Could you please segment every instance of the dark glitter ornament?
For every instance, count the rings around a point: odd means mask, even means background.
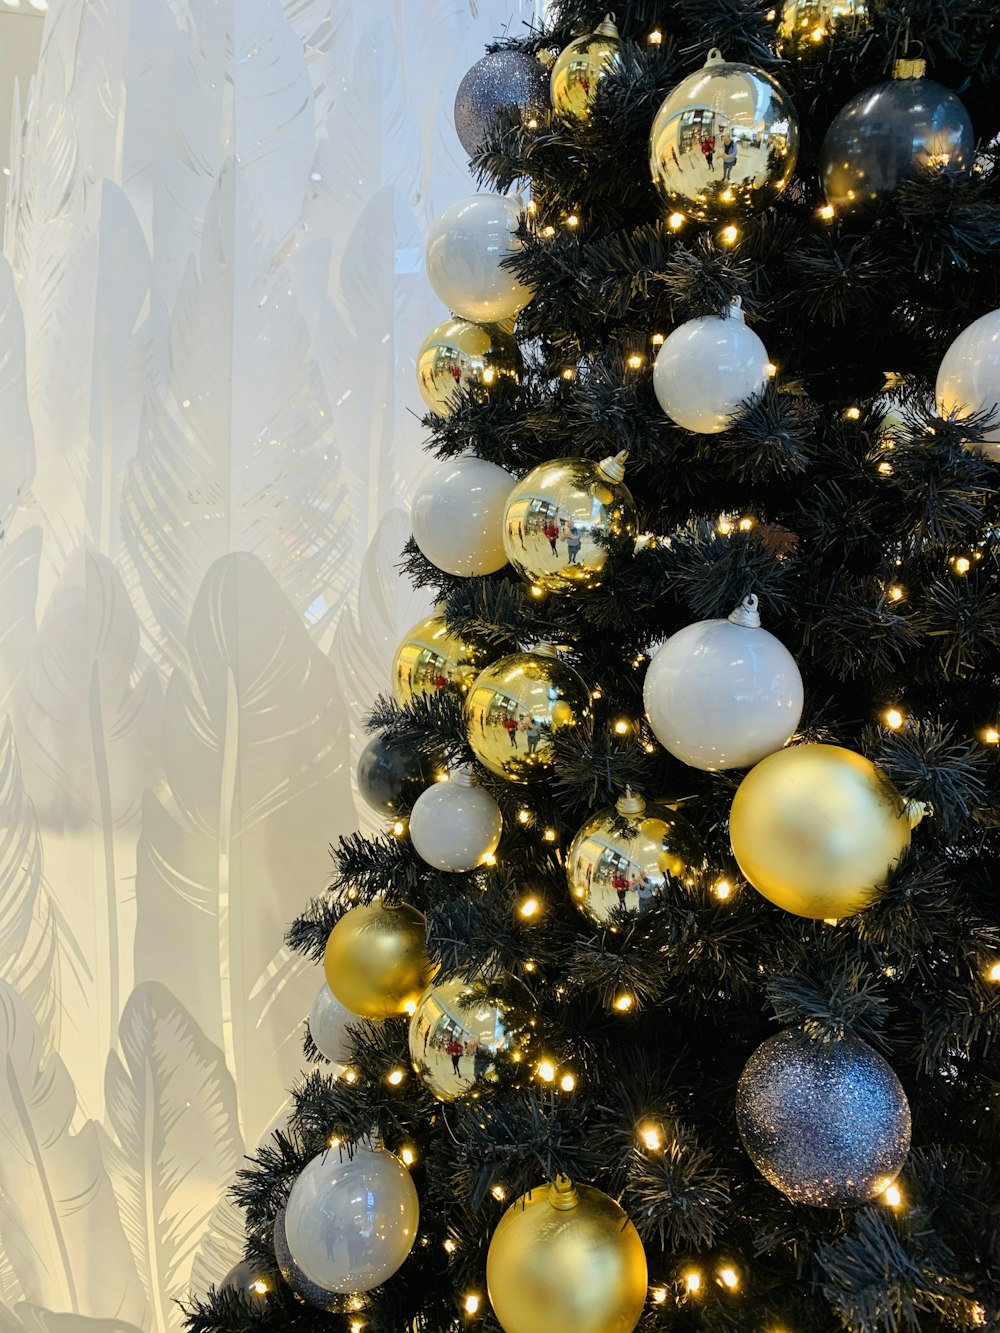
[[[310,1306],[331,1313],[348,1312],[357,1298],[333,1292],[320,1286],[307,1277],[291,1256],[285,1230],[285,1209],[281,1208],[275,1219],[272,1239],[279,1272],[297,1298]]]
[[[454,110],[454,122],[462,146],[471,158],[480,147],[487,131],[500,109],[518,107],[526,120],[538,115],[548,107],[548,74],[536,57],[517,50],[503,50],[486,54],[469,69],[458,88]]]
[[[764,1178],[795,1202],[832,1208],[871,1202],[893,1182],[904,1165],[910,1146],[911,1120],[906,1094],[893,1070],[870,1045],[850,1036],[826,1044],[788,1029],[765,1041],[752,1055],[739,1080],[736,1105],[737,1124],[746,1151]]]

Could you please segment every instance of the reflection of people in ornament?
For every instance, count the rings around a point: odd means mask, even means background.
[[[713,170],[715,146],[715,136],[709,135],[701,141],[701,150],[704,155],[709,171]]]
[[[543,535],[548,539],[553,555],[558,555],[558,552],[556,543],[559,536],[559,527],[550,519],[543,529]]]
[[[570,530],[566,538],[568,559],[569,565],[575,565],[582,545],[582,540],[579,529],[575,524]]]
[[[732,137],[731,132],[727,131],[722,141],[723,157],[723,180],[729,182],[732,170],[737,160],[737,147],[736,142]]]
[[[636,891],[639,903],[640,911],[652,899],[654,892],[654,888],[652,883],[649,878],[647,873],[643,872],[640,877],[635,886]]]
[[[509,716],[504,719],[503,726],[508,734],[512,748],[517,748],[517,738],[518,724],[516,718]]]
[[[542,736],[542,727],[533,716],[529,718],[525,729],[528,753],[535,754],[539,742]]]
[[[460,1064],[460,1060],[465,1051],[464,1045],[453,1037],[451,1041],[446,1048],[446,1052],[451,1058],[453,1070],[456,1076],[461,1076]]]
[[[626,900],[626,896],[629,886],[628,878],[621,869],[617,869],[612,879],[612,885],[617,895],[620,906],[625,906]]]
[[[477,1044],[474,1051],[473,1058],[473,1073],[474,1079],[478,1082],[485,1074],[490,1064],[490,1054],[481,1044]]]

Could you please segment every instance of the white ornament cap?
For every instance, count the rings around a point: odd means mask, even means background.
[[[470,764],[462,764],[455,767],[451,772],[450,779],[455,785],[466,788],[471,787],[475,784],[475,772],[474,767]]]
[[[617,39],[621,36],[615,22],[615,15],[611,13],[607,13],[602,21],[595,30],[596,34]]]
[[[761,628],[761,620],[758,610],[758,597],[752,593],[746,596],[743,600],[727,617],[728,621],[736,625],[747,628]]]
[[[625,463],[628,457],[628,450],[622,450],[617,455],[607,457],[598,464],[597,471],[608,480],[617,483],[623,482],[625,474]]]
[[[623,817],[643,815],[647,804],[640,794],[634,793],[631,787],[627,785],[625,794],[616,801],[616,812]]]
[[[722,318],[734,319],[741,323],[745,324],[745,316],[742,307],[742,299],[738,296],[731,301],[726,313]]]
[[[711,67],[722,63],[726,63],[720,48],[714,47],[710,49],[704,67]]]
[[[915,828],[924,818],[933,816],[934,812],[933,804],[912,800],[908,800],[905,805],[904,814],[911,829]]]

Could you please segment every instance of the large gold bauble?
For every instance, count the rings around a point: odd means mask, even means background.
[[[648,1266],[637,1230],[619,1205],[598,1189],[573,1183],[561,1175],[554,1184],[541,1186],[520,1197],[503,1215],[491,1240],[487,1258],[487,1287],[493,1310],[505,1333],[633,1333],[647,1299]]]
[[[804,63],[822,56],[827,50],[831,37],[836,35],[853,36],[869,27],[869,8],[867,0],[786,0],[782,8],[778,32],[778,51],[782,58]]]
[[[589,118],[599,87],[609,73],[616,72],[621,66],[621,44],[618,30],[611,15],[607,15],[594,32],[573,41],[562,51],[553,64],[550,76],[550,95],[553,108],[559,114],[567,118],[584,121]]]
[[[705,849],[692,825],[664,801],[645,802],[642,797],[628,792],[615,806],[592,815],[575,836],[566,857],[566,870],[570,893],[575,906],[597,925],[606,926],[613,921],[616,911],[623,909],[642,915],[652,907],[668,886],[668,877],[692,887],[705,866]]]
[[[409,631],[397,649],[392,668],[392,690],[395,701],[401,707],[405,707],[418,697],[435,694],[450,686],[465,694],[484,664],[486,655],[484,650],[462,641],[450,631],[441,616],[433,615],[420,622]]]
[[[431,980],[435,969],[427,955],[425,938],[426,922],[423,914],[407,904],[391,907],[377,901],[350,909],[335,925],[328,938],[324,958],[324,969],[327,983],[334,996],[352,1013],[371,1019],[383,1019],[410,1013]]]
[[[515,981],[505,981],[502,996],[491,996],[481,983],[459,977],[429,986],[409,1023],[409,1046],[412,1066],[426,1087],[440,1100],[447,1102],[466,1097],[474,1099],[493,1092],[507,1072],[516,1072],[519,1065],[528,1070],[537,1024],[529,991]]]
[[[560,459],[541,464],[525,476],[512,491],[505,512],[503,533],[505,553],[519,573],[534,584],[553,592],[595,589],[601,584],[608,553],[605,539],[637,534],[637,515],[633,498],[623,482],[626,453],[597,462],[579,458]]]
[[[786,93],[768,73],[747,64],[724,61],[718,49],[712,50],[704,67],[681,82],[666,98],[655,117],[650,138],[650,165],[655,186],[667,208],[701,221],[739,220],[747,211],[767,206],[785,189],[795,168],[798,150],[798,129],[794,108]]]
[[[925,807],[906,801],[864,756],[838,746],[805,744],[782,749],[762,760],[744,778],[735,795],[730,812],[730,834],[733,851],[743,876],[765,897],[787,911],[809,918],[838,919],[862,911],[880,896],[891,869],[909,847],[911,828],[923,815]]]
[[[531,651],[512,654],[487,667],[473,684],[465,700],[466,735],[477,758],[489,771],[510,781],[524,783],[546,778],[554,762],[553,734],[561,728],[577,726],[590,716],[590,696],[585,682],[573,668],[558,660],[553,649],[544,644]]]
[[[429,409],[438,416],[449,417],[455,409],[459,391],[473,389],[485,396],[503,384],[520,386],[524,371],[523,358],[513,334],[495,325],[486,325],[452,317],[433,330],[424,341],[417,355],[417,378],[420,391]]]

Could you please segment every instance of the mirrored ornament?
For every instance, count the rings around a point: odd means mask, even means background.
[[[431,985],[422,997],[409,1024],[409,1047],[412,1066],[425,1086],[440,1100],[448,1102],[467,1097],[474,1099],[493,1092],[503,1080],[515,1079],[519,1066],[527,1069],[538,1025],[529,991],[512,979],[505,980],[501,994],[481,982],[459,977]]]
[[[451,632],[443,619],[436,614],[422,620],[409,631],[396,650],[392,671],[392,690],[395,701],[401,707],[407,707],[414,699],[450,689],[465,693],[485,663],[487,653],[480,647],[463,641]]]
[[[607,543],[617,537],[635,536],[638,529],[636,506],[624,481],[626,452],[599,462],[578,458],[553,460],[537,466],[516,485],[508,498],[503,525],[504,548],[508,559],[523,577],[548,591],[561,592],[593,589],[601,585],[609,551]]]
[[[865,1204],[878,1196],[896,1179],[906,1160],[910,1145],[911,1119],[907,1097],[894,1071],[869,1044],[850,1036],[824,1042],[788,1029],[765,1041],[751,1056],[739,1080],[736,1105],[737,1124],[746,1151],[762,1176],[796,1203],[822,1207],[841,1207]]]
[[[855,37],[867,28],[870,22],[868,0],[784,0],[778,32],[778,52],[782,58],[805,64],[821,58],[827,53],[831,39],[838,37]]]
[[[892,79],[857,94],[835,117],[824,139],[820,160],[821,175],[828,204],[839,212],[856,212],[893,193],[902,182],[935,172],[966,174],[972,168],[976,140],[969,116],[959,98],[940,85],[923,77],[924,61],[898,61]]]
[[[590,715],[590,694],[584,681],[574,669],[559,660],[550,645],[539,645],[531,651],[512,654],[485,668],[466,696],[465,715],[467,737],[477,759],[490,771],[513,782],[525,783],[543,779],[550,773],[554,760],[553,737],[557,731],[581,725]]]
[[[492,796],[475,785],[471,766],[462,766],[453,771],[450,781],[437,783],[419,796],[411,812],[409,830],[411,841],[419,856],[435,869],[456,872],[469,871],[491,860],[500,840],[503,825],[500,808]]]
[[[296,1179],[289,1195],[285,1215],[285,1232],[290,1256],[310,1281],[333,1293],[366,1292],[388,1280],[403,1265],[415,1242],[419,1219],[418,1195],[406,1168],[389,1152],[356,1148],[352,1158],[331,1150],[312,1159]]]
[[[368,742],[359,759],[357,777],[360,794],[372,808],[388,815],[394,815],[411,806],[422,791],[435,780],[435,765],[418,753],[406,752],[388,744],[384,737],[376,735]]]
[[[667,336],[656,357],[653,375],[654,392],[664,413],[679,426],[697,433],[718,433],[730,428],[744,411],[747,402],[763,393],[768,383],[770,362],[766,348],[757,334],[746,325],[741,307],[735,303],[725,317],[708,315],[695,318],[677,327]]]
[[[265,1274],[246,1260],[241,1260],[230,1269],[219,1284],[219,1291],[235,1291],[242,1294],[252,1309],[261,1310],[266,1304],[270,1285]]]
[[[343,1066],[349,1064],[351,1057],[351,1045],[348,1029],[362,1022],[360,1016],[347,1009],[324,982],[317,992],[310,1010],[309,1019],[309,1030],[313,1043],[322,1055],[333,1064]]]
[[[344,1007],[363,1018],[384,1019],[410,1013],[434,974],[434,968],[426,952],[426,921],[421,913],[407,904],[392,906],[376,901],[352,908],[343,915],[330,932],[324,953],[324,970],[328,987]]]
[[[458,136],[467,154],[471,157],[478,151],[497,114],[505,108],[518,108],[526,122],[543,114],[549,104],[547,72],[538,58],[522,51],[510,49],[487,53],[470,68],[459,85],[454,105],[454,122]]]
[[[516,233],[523,205],[518,197],[485,192],[470,196],[450,206],[433,224],[428,235],[426,251],[426,271],[432,286],[441,301],[456,315],[463,319],[485,324],[503,323],[513,319],[532,298],[532,292],[500,261],[520,250],[522,245]]]
[[[974,449],[993,461],[1000,464],[1000,310],[994,310],[974,321],[950,345],[941,363],[936,380],[937,409],[944,417],[988,414],[999,422],[992,430],[969,432],[975,436]]]
[[[285,1209],[281,1208],[275,1218],[272,1240],[279,1272],[296,1297],[303,1303],[330,1313],[347,1312],[351,1297],[345,1294],[332,1292],[309,1279],[292,1257],[288,1244],[285,1227]]]
[[[803,708],[803,684],[796,662],[780,640],[761,627],[757,596],[751,595],[726,619],[706,620],[689,625],[668,638],[652,656],[644,682],[644,706],[655,736],[673,756],[693,767],[708,771],[749,767],[786,744],[797,728]]]
[[[494,573],[507,563],[503,540],[503,518],[508,497],[517,479],[498,466],[472,455],[463,455],[436,465],[417,485],[412,502],[411,517],[414,540],[425,557],[439,569],[462,578]]]
[[[654,184],[668,209],[705,222],[730,221],[772,203],[788,185],[797,162],[799,133],[795,110],[788,96],[772,76],[754,66],[724,60],[720,51],[713,47],[703,68],[686,78],[670,92],[657,113],[650,135],[650,165]]]
[[[505,1333],[632,1333],[642,1314],[647,1297],[648,1270],[644,1249],[635,1227],[622,1208],[604,1192],[559,1176],[553,1184],[541,1186],[520,1197],[503,1215],[491,1240],[487,1257],[487,1289],[494,1312]]]
[[[571,42],[556,58],[550,73],[550,95],[553,108],[560,115],[572,120],[585,121],[589,118],[600,87],[609,74],[616,72],[621,68],[621,45],[619,31],[609,13],[594,31]]]
[[[420,347],[417,357],[417,382],[424,401],[432,412],[441,417],[449,417],[454,412],[460,392],[470,391],[483,400],[505,386],[516,388],[522,381],[524,365],[519,347],[513,334],[495,325],[486,325],[451,317],[431,332]]]
[[[566,857],[566,871],[570,894],[575,906],[597,925],[614,929],[615,916],[623,911],[643,915],[662,897],[672,879],[690,888],[697,882],[705,865],[705,849],[694,827],[665,801],[647,801],[629,791],[611,808],[599,811],[586,822],[573,839]]]
[[[890,871],[909,847],[911,830],[927,811],[921,804],[906,801],[866,757],[841,747],[807,743],[777,751],[752,768],[738,788],[730,812],[731,846],[742,874],[759,893],[785,910],[810,919],[838,919],[864,910],[882,894]]]

